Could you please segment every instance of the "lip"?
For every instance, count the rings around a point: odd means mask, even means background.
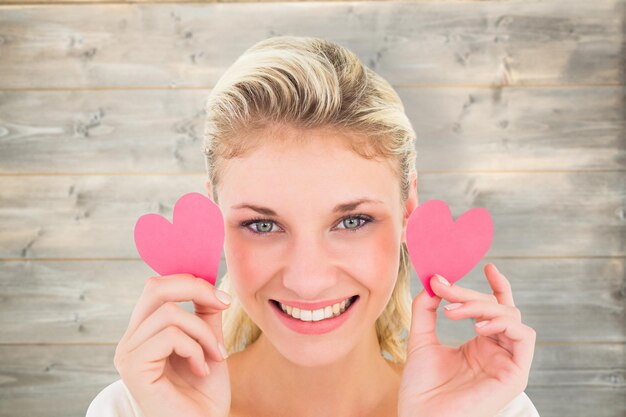
[[[292,301],[280,299],[276,299],[276,301],[289,306],[307,310],[315,310],[336,304],[355,296],[353,295],[349,296],[332,300],[328,300],[310,303],[297,301]]]
[[[281,308],[273,301],[268,301],[278,317],[287,327],[296,332],[304,334],[320,334],[327,333],[338,328],[340,326],[351,316],[354,309],[360,301],[360,297],[358,296],[345,311],[341,315],[331,318],[318,321],[311,321],[307,322],[296,319],[283,312]]]

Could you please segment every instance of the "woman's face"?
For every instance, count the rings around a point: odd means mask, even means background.
[[[418,202],[414,189],[407,205],[401,204],[399,182],[388,164],[365,159],[340,145],[332,133],[320,131],[305,131],[310,138],[303,144],[281,146],[270,141],[245,157],[227,160],[217,191],[225,222],[225,255],[230,279],[244,309],[278,351],[292,362],[308,366],[317,366],[335,361],[351,351],[373,327],[389,300],[397,278],[401,242],[405,239],[404,230],[406,219]],[[359,297],[346,313],[345,321],[332,330],[316,334],[302,333],[291,326],[297,319],[286,317],[270,300],[308,303],[349,298],[355,295]],[[361,204],[347,211],[334,211],[335,207],[362,198],[372,199],[376,202]],[[296,323],[319,329],[325,320],[302,323],[299,319]],[[244,205],[262,207],[277,213],[273,215],[256,211]]]

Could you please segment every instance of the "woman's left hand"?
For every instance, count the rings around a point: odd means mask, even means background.
[[[431,287],[436,296],[432,297],[424,290],[413,299],[411,328],[409,336],[407,355],[400,387],[398,406],[398,417],[493,417],[526,388],[534,351],[536,333],[534,329],[522,323],[520,310],[515,307],[509,281],[490,263],[483,269],[494,294],[486,294],[455,285],[446,286],[434,276],[431,280]],[[455,303],[463,303],[459,308],[451,310],[444,309],[446,316],[453,320],[476,318],[475,330],[477,336],[457,348],[440,344],[436,332],[437,309],[442,299]],[[485,327],[477,327],[481,323],[486,323]]]

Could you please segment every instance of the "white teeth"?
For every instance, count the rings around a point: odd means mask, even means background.
[[[316,310],[304,310],[279,303],[284,312],[297,319],[304,321],[319,321],[337,316],[344,312],[351,303],[349,298],[339,303]]]
[[[319,321],[323,319],[324,319],[324,309],[317,309],[319,310],[314,310],[312,313],[312,321]]]
[[[308,310],[301,310],[300,313],[300,320],[305,321],[312,321],[312,311]]]

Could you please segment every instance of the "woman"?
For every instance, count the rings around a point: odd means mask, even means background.
[[[435,298],[422,291],[411,301],[409,277],[411,266],[405,242],[407,219],[418,203],[414,145],[415,135],[398,95],[386,81],[361,63],[356,55],[333,42],[315,38],[282,36],[263,40],[246,51],[221,78],[208,97],[205,152],[208,175],[207,194],[222,210],[225,223],[224,251],[228,270],[217,289],[205,280],[186,274],[150,278],[134,310],[128,328],[117,347],[114,363],[122,378],[104,389],[93,401],[86,416],[206,417],[281,416],[409,417],[448,416],[539,416],[525,392],[534,350],[535,331],[521,322],[520,312],[514,305],[509,282],[491,263],[484,270],[494,294],[485,294],[448,283],[441,277],[432,277]],[[449,301],[444,315],[453,320],[476,318],[476,337],[457,348],[439,344],[436,333],[436,311],[442,299]],[[175,303],[192,300],[196,311],[190,314]]]

